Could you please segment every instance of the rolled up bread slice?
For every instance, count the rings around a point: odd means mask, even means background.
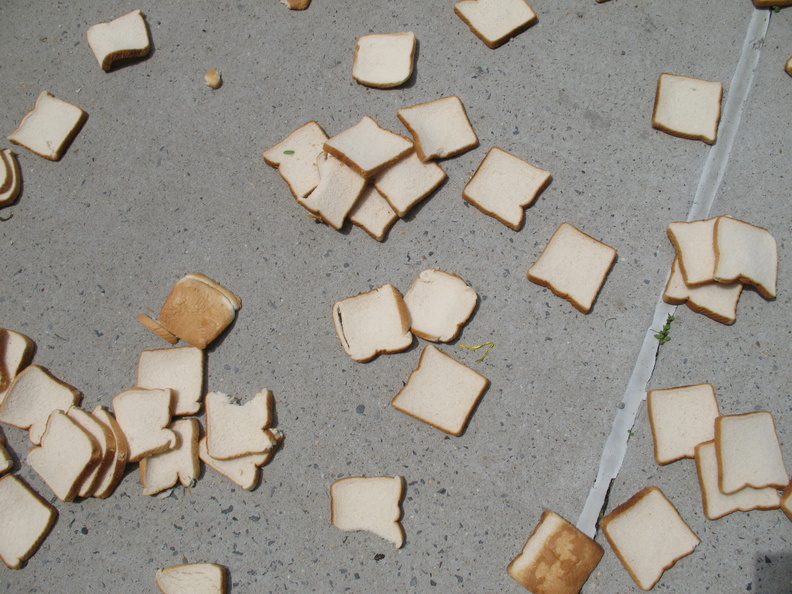
[[[335,481],[330,487],[331,507],[331,524],[344,531],[368,531],[390,542],[399,549],[403,545],[405,534],[400,522],[401,514],[400,504],[404,494],[404,479],[400,477],[379,476],[381,477],[351,477]]]
[[[0,150],[0,207],[9,206],[15,202],[19,194],[21,187],[21,175],[18,161],[15,154],[10,149]]]
[[[158,569],[155,575],[156,584],[163,594],[226,594],[227,590],[226,577],[226,568],[220,565],[212,563],[189,563],[191,564],[176,565]]]
[[[171,409],[172,393],[170,389],[150,389],[134,388],[123,391],[113,398],[113,408],[116,420],[124,433],[129,450],[128,462],[136,462],[148,456],[173,449],[178,444],[178,438],[175,432],[168,428],[171,422]]]
[[[20,479],[13,475],[8,475],[0,478],[0,526],[4,527],[0,533],[0,558],[10,569],[19,569],[36,551],[44,540],[54,524],[57,517],[57,510]]]

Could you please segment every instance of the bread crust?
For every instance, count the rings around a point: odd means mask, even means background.
[[[0,164],[4,173],[0,173],[0,180],[4,180],[0,187],[0,207],[10,206],[15,202],[19,195],[21,188],[21,175],[18,161],[14,152],[9,149],[0,151]]]

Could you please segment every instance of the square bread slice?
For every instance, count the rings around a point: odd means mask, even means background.
[[[432,345],[427,345],[422,352],[418,367],[413,371],[404,387],[392,400],[391,405],[398,410],[454,436],[461,435],[468,423],[473,411],[489,384],[489,380],[474,370],[455,360]]]
[[[277,168],[280,174],[287,183],[294,197],[298,199],[304,198],[316,188],[320,180],[317,158],[323,151],[323,147],[328,138],[325,132],[317,122],[310,121],[288,135],[285,139],[263,152],[263,159],[269,165]]]
[[[227,571],[225,567],[214,563],[190,563],[188,564],[176,565],[158,569],[155,575],[155,579],[158,589],[164,594],[227,594]]]
[[[365,178],[336,158],[326,153],[321,153],[317,158],[320,179],[318,185],[307,197],[298,199],[298,202],[319,220],[326,223],[338,231],[342,228],[347,217],[360,198],[366,186]]]
[[[249,491],[254,489],[260,483],[260,467],[266,464],[274,454],[276,448],[262,453],[249,455],[227,460],[220,460],[209,456],[206,445],[206,438],[202,438],[198,444],[199,458],[212,469],[225,476],[242,488]],[[279,432],[275,436],[283,438]]]
[[[128,462],[137,462],[146,457],[176,448],[179,440],[175,432],[170,429],[172,393],[170,389],[153,389],[133,388],[121,392],[113,398],[113,408],[116,420],[124,433],[128,447]]]
[[[331,524],[344,531],[357,531],[364,530],[381,537],[399,548],[403,545],[405,534],[400,522],[401,514],[400,504],[404,494],[404,479],[399,476],[393,477],[382,476],[378,477],[351,477],[337,480],[330,486],[331,510]]]
[[[332,309],[332,317],[337,335],[345,352],[354,360],[360,362],[367,362],[379,354],[400,352],[408,348],[413,343],[413,336],[410,330],[410,316],[402,296],[396,288],[389,283],[368,292],[344,299],[333,304]]]
[[[648,414],[654,441],[654,455],[658,464],[663,465],[684,458],[694,458],[696,445],[714,439],[714,421],[720,415],[713,385],[706,383],[700,384],[666,389],[649,390],[647,397]]]
[[[143,13],[139,10],[134,10],[109,22],[100,23],[92,26],[87,30],[87,40],[101,68],[106,71],[110,70],[113,62],[122,59],[137,58],[147,56],[150,50],[150,40]]]
[[[398,220],[399,216],[388,202],[374,186],[367,186],[348,216],[351,223],[360,227],[372,237],[378,241],[383,241],[390,227]]]
[[[413,143],[406,138],[381,127],[369,116],[364,116],[357,124],[330,138],[324,145],[325,151],[343,162],[364,178],[370,178],[408,154],[413,148]]]
[[[143,488],[142,495],[152,495],[173,487],[179,481],[185,488],[191,488],[195,483],[200,473],[200,465],[198,453],[198,445],[200,429],[199,424],[196,418],[174,420],[169,427],[178,437],[177,445],[174,449],[141,459],[139,467],[140,477]]]
[[[663,300],[667,303],[676,305],[687,304],[688,308],[697,313],[702,314],[721,323],[729,325],[734,323],[736,319],[736,310],[744,285],[739,282],[724,284],[715,282],[710,284],[693,287],[689,286],[685,283],[677,257],[672,264],[672,269],[663,294]]]
[[[404,217],[410,209],[432,193],[447,177],[443,169],[436,162],[422,162],[414,150],[408,155],[377,175],[374,180],[374,185],[381,195],[388,201],[399,217]]]
[[[553,177],[549,172],[534,166],[504,150],[497,147],[492,147],[463,191],[463,198],[484,213],[493,217],[515,231],[520,230],[524,223],[525,210],[548,185]]]
[[[31,363],[35,349],[35,343],[25,335],[8,329],[0,329],[0,406],[2,405],[10,385],[16,376]]]
[[[463,104],[457,95],[446,97],[400,109],[397,112],[397,116],[412,134],[416,152],[420,160],[425,162],[436,158],[448,158],[465,152],[478,146],[478,139],[470,123]]]
[[[425,269],[413,282],[403,297],[411,318],[411,330],[414,335],[433,342],[449,342],[455,338],[472,314],[478,301],[477,293],[460,276],[435,269]]]
[[[603,548],[591,538],[557,514],[546,509],[542,514],[539,523],[529,537],[521,552],[506,568],[509,575],[533,594],[578,594],[604,554]]]
[[[642,590],[650,590],[660,579],[665,570],[669,569],[680,559],[693,552],[700,540],[681,517],[673,505],[665,496],[659,488],[651,486],[643,489],[602,518],[601,526],[611,547],[636,583]]]
[[[776,295],[778,259],[778,250],[776,241],[768,230],[730,217],[718,217],[714,230],[714,242],[716,258],[713,278],[720,283],[740,282],[754,286],[765,299],[773,299]]]
[[[87,118],[86,112],[74,105],[55,97],[47,91],[43,91],[37,98],[34,108],[25,115],[16,129],[8,136],[8,140],[15,144],[25,147],[36,154],[49,160],[57,161],[61,158],[66,149],[80,130]]]
[[[98,485],[93,493],[93,497],[104,498],[110,496],[123,477],[129,454],[128,444],[121,428],[114,416],[102,406],[98,405],[91,413],[95,418],[109,429],[113,439],[108,442],[107,456],[112,455],[112,459],[102,474]]]
[[[662,73],[658,80],[652,122],[653,127],[672,135],[689,139],[701,140],[712,145],[716,140],[721,108],[722,83],[666,73]]]
[[[4,527],[0,533],[0,558],[10,569],[20,569],[23,563],[33,555],[45,539],[55,522],[58,514],[56,509],[18,478],[12,474],[0,478],[0,526]]]
[[[280,441],[269,427],[271,426],[274,403],[271,391],[264,389],[258,393],[248,402],[241,404],[225,394],[218,392],[210,392],[206,397],[206,434],[208,454],[214,459],[225,460],[266,452],[276,447]]]
[[[567,223],[562,223],[555,232],[540,257],[528,270],[527,277],[530,281],[548,288],[555,294],[567,300],[577,309],[583,313],[588,313],[594,302],[616,257],[616,250],[609,246],[589,236]]]
[[[717,217],[709,219],[686,222],[673,222],[669,224],[666,230],[667,235],[675,249],[685,284],[691,287],[695,287],[715,283],[713,276],[716,261],[714,234]]]
[[[719,478],[719,486],[722,493],[732,494],[746,487],[760,488],[767,487],[782,489],[789,483],[789,475],[785,466],[772,414],[766,410],[756,412],[718,417],[715,422],[715,443],[718,460]]]
[[[416,42],[415,34],[411,32],[401,32],[397,33],[371,34],[362,36],[357,39],[352,68],[352,75],[355,80],[364,85],[379,88],[390,88],[398,86],[406,82],[412,74]]]
[[[737,511],[750,511],[756,509],[766,510],[779,508],[781,499],[776,489],[772,487],[757,489],[747,487],[729,495],[723,495],[718,486],[718,478],[719,474],[716,450],[714,440],[696,446],[695,457],[699,481],[701,489],[704,514],[711,521]]]
[[[523,0],[461,0],[454,5],[455,13],[471,28],[472,32],[490,48],[496,48],[537,22],[537,16],[530,6]]]
[[[0,150],[0,207],[9,206],[15,202],[21,189],[21,174],[18,161],[14,152],[9,149]]]
[[[199,412],[203,395],[205,357],[204,351],[196,347],[187,346],[171,348],[146,350],[141,352],[138,362],[137,387],[149,389],[170,388],[173,394],[172,415],[179,416],[195,414]]]

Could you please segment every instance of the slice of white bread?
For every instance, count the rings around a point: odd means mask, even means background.
[[[188,346],[172,348],[147,350],[141,352],[138,363],[137,382],[137,387],[150,389],[155,388],[169,388],[173,391],[172,415],[177,416],[196,414],[200,410],[203,393],[205,358],[204,351],[196,347]]]
[[[156,584],[163,594],[226,594],[227,590],[226,567],[211,563],[188,563],[190,564],[176,565],[158,569],[155,575]]]
[[[405,534],[400,522],[401,514],[400,504],[404,494],[404,479],[400,477],[378,476],[380,477],[350,477],[334,481],[330,487],[331,509],[331,524],[344,531],[367,531],[388,541],[398,548],[403,545]]]
[[[392,400],[391,405],[398,410],[435,427],[451,435],[458,436],[464,431],[475,407],[489,384],[489,380],[474,370],[455,360],[432,345],[427,345],[422,352],[418,366],[411,374],[407,382]]]
[[[667,303],[676,305],[687,304],[688,308],[696,312],[727,325],[733,324],[736,319],[736,310],[744,285],[739,282],[724,284],[714,282],[710,284],[694,287],[690,287],[685,283],[677,257],[672,264],[672,269],[663,294],[663,300]]]
[[[305,197],[313,191],[319,183],[320,177],[317,162],[318,155],[323,152],[323,147],[328,137],[317,121],[310,121],[288,135],[285,139],[263,152],[263,158],[267,164],[276,168],[287,183],[294,197],[298,199]]]
[[[0,538],[0,559],[11,569],[21,568],[24,562],[34,554],[49,533],[57,518],[57,510],[21,480],[12,474],[0,478]]]
[[[785,466],[772,414],[766,410],[742,414],[717,417],[715,424],[715,442],[718,461],[719,477],[719,488],[723,494],[732,494],[746,487],[758,488],[769,487],[784,489],[789,482],[789,475]]]
[[[411,32],[401,32],[397,33],[371,34],[362,36],[357,39],[352,68],[352,75],[355,80],[364,85],[379,88],[390,88],[398,86],[406,82],[412,74],[416,42],[415,34]]]
[[[237,310],[241,309],[241,301],[239,297],[215,281],[200,273],[190,273],[175,283],[161,309],[156,323],[169,333],[200,349],[204,349],[224,331],[235,318]],[[139,315],[138,319],[154,330]]]
[[[704,442],[711,441],[714,437],[714,421],[720,415],[713,385],[707,383],[665,389],[649,390],[647,397],[648,414],[654,441],[654,455],[658,464],[663,465],[684,458],[694,458],[696,446]]]
[[[374,185],[379,192],[385,198],[400,217],[404,217],[411,208],[430,194],[447,178],[443,169],[437,164],[433,162],[422,162],[414,150],[405,157],[378,174],[374,180]]]
[[[507,568],[509,575],[533,594],[578,594],[604,554],[603,548],[591,538],[557,514],[546,509],[542,514],[539,523],[529,537],[520,554],[511,561]]]
[[[778,260],[778,250],[776,241],[768,230],[730,217],[717,217],[714,230],[716,260],[713,276],[715,280],[721,283],[729,283],[737,281],[754,286],[765,299],[775,298],[776,291]]]
[[[416,152],[421,162],[439,158],[448,158],[462,153],[478,146],[478,139],[471,125],[459,96],[453,95],[446,97],[400,109],[397,112],[397,116],[412,134]]]
[[[366,186],[358,201],[349,213],[348,217],[351,223],[360,227],[372,237],[378,241],[383,241],[389,229],[399,219],[398,215],[388,202],[374,186]]]
[[[602,518],[600,525],[611,547],[636,583],[642,590],[650,590],[660,579],[665,570],[669,569],[681,558],[693,552],[700,540],[681,517],[673,505],[657,487],[651,486],[643,489]]]
[[[260,483],[260,467],[266,464],[274,455],[276,447],[265,452],[226,460],[220,460],[209,456],[206,445],[206,438],[199,440],[199,457],[205,464],[232,481],[242,488],[249,491],[254,489]],[[272,431],[277,439],[282,439],[282,434],[276,430]]]
[[[108,467],[113,462],[114,451],[109,449],[111,444],[116,444],[110,429],[91,414],[77,407],[73,406],[66,411],[67,416],[92,437],[98,448],[98,460],[91,470],[82,480],[77,493],[78,497],[87,497],[92,496],[98,487]]]
[[[200,464],[198,454],[198,444],[200,429],[197,418],[188,418],[173,421],[169,427],[177,436],[178,440],[174,449],[141,459],[139,469],[143,495],[153,495],[170,488],[179,482],[185,487],[190,488],[194,485],[200,473]]]
[[[353,360],[365,363],[381,353],[393,353],[405,350],[412,344],[413,336],[410,331],[410,316],[402,296],[396,288],[389,283],[368,292],[344,299],[333,304],[332,309],[332,316],[337,334],[344,350]]]
[[[669,134],[683,138],[701,140],[712,145],[716,140],[721,108],[722,83],[666,73],[662,73],[658,80],[652,122],[652,126]]]
[[[146,457],[172,449],[178,444],[177,435],[170,429],[172,393],[170,389],[154,389],[132,388],[121,392],[113,398],[113,409],[116,420],[123,432],[128,446],[128,462],[136,462]]]
[[[113,62],[120,59],[137,58],[148,55],[150,48],[150,40],[143,13],[139,10],[134,10],[109,22],[104,22],[91,26],[87,31],[87,41],[101,68],[106,71],[110,70]]]
[[[8,136],[8,140],[15,144],[22,146],[47,159],[55,161],[60,159],[68,146],[80,130],[87,117],[86,112],[74,105],[55,97],[47,91],[43,91],[37,98],[34,108],[25,115],[16,129]]]
[[[360,175],[341,161],[326,153],[321,153],[317,158],[320,179],[316,188],[306,197],[297,201],[319,220],[338,230],[342,228],[347,217],[360,198],[366,186],[366,180]]]
[[[98,445],[94,438],[83,429],[63,411],[55,409],[50,416],[40,446],[33,446],[28,452],[26,460],[29,466],[37,472],[61,501],[72,501],[77,495],[84,480],[99,462],[101,453]]]
[[[413,148],[413,143],[407,139],[389,130],[382,128],[369,116],[364,116],[357,124],[330,138],[323,146],[325,151],[343,162],[363,177],[370,178],[408,154]]]
[[[718,486],[718,467],[717,456],[714,441],[710,441],[696,446],[695,457],[699,481],[701,489],[704,514],[709,520],[714,520],[736,511],[748,511],[756,509],[777,509],[781,503],[781,499],[776,489],[772,487],[757,489],[747,487],[729,495],[723,495]]]
[[[497,147],[492,147],[463,191],[463,198],[484,213],[495,218],[513,230],[520,230],[524,224],[525,210],[547,186],[553,178],[549,172],[534,166],[504,150]]]
[[[129,453],[128,444],[121,428],[112,414],[99,404],[91,413],[95,418],[106,426],[110,431],[112,439],[108,441],[107,457],[113,456],[110,462],[102,473],[100,480],[93,494],[97,498],[105,498],[112,494],[116,487],[123,477]]]
[[[18,161],[14,152],[9,149],[0,151],[0,207],[9,206],[15,202],[21,189],[21,175]]]
[[[403,297],[411,318],[411,330],[414,335],[433,342],[449,342],[456,337],[475,309],[478,299],[476,291],[459,276],[436,269],[425,269],[413,281]]]
[[[51,412],[57,409],[64,411],[73,405],[78,405],[82,396],[78,390],[55,377],[43,367],[36,365],[29,365],[12,382],[0,407],[0,422],[28,430],[28,437],[33,444],[39,445]]]
[[[35,343],[25,335],[11,330],[0,329],[0,406],[5,398],[8,389],[16,376],[31,363],[35,349]]]
[[[717,217],[709,219],[686,222],[673,222],[668,225],[666,232],[669,239],[674,247],[685,284],[691,287],[695,287],[714,283],[715,258],[714,233]]]
[[[527,278],[532,282],[548,288],[555,294],[569,301],[575,308],[584,313],[590,310],[616,257],[616,250],[609,246],[589,236],[567,223],[562,223],[554,233],[540,257],[528,271]]]
[[[780,502],[780,506],[782,510],[788,518],[792,521],[792,481],[791,481],[784,490],[782,494]]]
[[[219,392],[209,392],[206,397],[206,434],[208,454],[215,459],[226,460],[266,452],[276,447],[280,441],[274,431],[269,429],[272,422],[272,415],[274,403],[272,393],[265,388],[244,404],[239,403],[227,395]]]
[[[537,16],[530,6],[523,0],[461,0],[454,5],[454,11],[470,28],[472,32],[490,48],[496,48],[537,22]]]
[[[12,457],[6,448],[6,441],[4,435],[0,432],[0,476],[11,470],[14,466],[14,461]]]

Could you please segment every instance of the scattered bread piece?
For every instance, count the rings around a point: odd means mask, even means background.
[[[94,417],[109,429],[112,437],[108,442],[106,457],[112,457],[110,462],[102,473],[98,485],[92,495],[97,498],[106,498],[111,494],[123,477],[129,454],[129,450],[125,435],[113,415],[99,404],[91,413]]]
[[[681,558],[693,552],[700,540],[683,520],[673,505],[657,487],[646,487],[602,518],[600,524],[611,547],[636,583],[642,590],[649,590],[658,582],[665,570],[669,569]]]
[[[342,161],[360,175],[366,178],[370,178],[408,154],[413,149],[413,143],[407,139],[395,133],[380,127],[370,116],[364,116],[357,124],[334,136],[327,140],[324,145],[324,151]]]
[[[310,4],[311,0],[281,0],[281,3],[287,6],[291,10],[304,10],[308,8]]]
[[[714,282],[710,284],[693,287],[689,286],[685,283],[677,257],[672,264],[672,270],[663,294],[663,300],[667,303],[676,305],[687,304],[688,308],[697,313],[705,315],[717,321],[728,325],[733,324],[736,319],[736,313],[737,305],[743,289],[743,284],[739,282],[724,284]]]
[[[87,40],[101,68],[106,71],[110,70],[114,61],[122,59],[137,58],[147,56],[150,50],[150,42],[148,30],[143,13],[139,10],[134,10],[109,22],[100,23],[92,26],[87,30]]]
[[[591,538],[579,530],[560,516],[548,509],[542,513],[539,523],[529,537],[520,554],[514,558],[507,568],[508,574],[533,594],[578,594],[604,554],[603,548]]]
[[[171,344],[175,344],[178,342],[179,338],[174,335],[161,326],[159,323],[146,314],[139,314],[137,318],[143,325]]]
[[[730,217],[718,217],[714,229],[716,261],[713,276],[715,280],[721,283],[729,283],[737,281],[754,286],[765,299],[773,299],[776,295],[778,259],[777,242],[768,230]]]
[[[29,365],[14,380],[8,390],[0,408],[0,421],[19,428],[28,430],[28,437],[33,444],[39,445],[51,412],[57,409],[64,411],[73,405],[78,405],[82,395],[78,390],[56,378],[47,370],[37,365]]]
[[[714,439],[714,421],[720,415],[713,385],[706,383],[700,384],[666,389],[649,390],[647,397],[648,414],[654,441],[654,455],[658,464],[663,465],[684,458],[694,458],[696,445]]]
[[[787,61],[785,65],[785,70],[788,75],[792,76],[792,57],[790,57]]]
[[[404,299],[411,318],[411,330],[414,335],[433,342],[449,342],[454,339],[472,314],[478,300],[477,293],[460,276],[435,269],[426,269],[414,280],[405,294]]]
[[[404,479],[399,476],[394,477],[382,476],[380,477],[351,477],[337,480],[330,486],[331,508],[331,524],[344,531],[368,531],[390,542],[399,548],[403,545],[405,534],[400,522],[401,514],[400,504],[404,494]]]
[[[433,162],[422,162],[418,157],[416,152],[412,151],[407,156],[383,171],[375,177],[374,184],[379,193],[385,198],[399,217],[404,217],[411,208],[430,194],[447,178],[443,169],[437,164]]]
[[[714,234],[717,217],[709,219],[686,222],[673,222],[669,224],[666,230],[667,235],[675,249],[685,284],[692,288],[716,282],[713,277],[716,257],[714,243]]]
[[[390,228],[398,219],[398,215],[388,202],[374,186],[367,186],[348,215],[350,221],[361,228],[378,241],[382,241]]]
[[[717,130],[720,117],[722,92],[722,83],[709,81],[666,73],[662,73],[658,80],[652,122],[652,126],[669,134],[683,138],[700,140],[713,145],[717,136]]]
[[[249,491],[254,489],[260,482],[260,467],[264,466],[272,457],[276,449],[276,447],[262,453],[248,455],[226,460],[219,460],[210,456],[207,451],[206,438],[199,440],[199,456],[202,461],[217,472],[225,476],[242,488]],[[278,430],[272,430],[273,434],[277,440],[282,440],[283,436]]]
[[[333,304],[332,309],[332,317],[338,337],[346,353],[355,361],[365,362],[382,353],[393,353],[405,350],[412,344],[413,337],[410,331],[410,316],[402,296],[396,288],[389,283],[368,292],[344,299]]]
[[[381,88],[390,88],[398,86],[406,82],[412,74],[416,42],[415,34],[411,32],[372,34],[362,36],[357,39],[352,68],[352,75],[355,80],[366,86]]]
[[[15,377],[31,363],[35,349],[35,343],[25,335],[11,330],[0,329],[0,406],[4,401],[7,391]]]
[[[788,518],[792,521],[792,481],[791,481],[784,490],[782,494],[780,502],[780,506],[782,510]]]
[[[0,207],[10,206],[15,202],[21,189],[21,175],[18,161],[14,152],[9,149],[0,151]]]
[[[82,480],[77,493],[78,497],[87,497],[92,496],[98,487],[109,464],[113,463],[114,451],[109,451],[109,444],[115,442],[110,429],[103,423],[99,421],[96,417],[77,407],[73,406],[66,411],[67,416],[92,437],[98,449],[98,458],[97,462]]]
[[[191,564],[176,565],[158,569],[155,576],[156,583],[160,591],[164,594],[225,594],[227,590],[226,575],[227,571],[225,567],[211,563],[189,563]]]
[[[200,473],[200,466],[198,452],[198,444],[200,428],[196,418],[174,420],[169,427],[176,435],[178,439],[176,448],[141,459],[139,468],[141,481],[143,488],[143,495],[153,495],[172,487],[179,481],[185,488],[191,488],[195,483]]]
[[[412,134],[416,152],[420,160],[425,162],[436,158],[448,158],[465,152],[478,146],[478,139],[470,123],[463,105],[458,96],[454,95],[397,110],[397,116]]]
[[[459,436],[465,428],[475,407],[489,384],[489,380],[472,369],[458,362],[432,345],[427,345],[422,352],[418,366],[411,374],[407,382],[391,403],[394,408],[454,436]]]
[[[222,85],[222,78],[220,72],[217,68],[212,68],[206,72],[204,78],[207,85],[214,90],[219,89]]]
[[[298,202],[318,219],[326,223],[335,229],[340,230],[349,214],[359,200],[366,186],[366,180],[360,175],[341,161],[326,153],[321,153],[316,159],[320,178],[317,186],[306,198],[298,198]]]
[[[268,165],[278,168],[279,173],[288,184],[293,195],[296,199],[304,198],[316,188],[320,180],[320,176],[317,161],[319,154],[323,152],[324,143],[328,140],[328,136],[317,122],[310,121],[288,135],[285,139],[263,152],[263,158]]]
[[[521,229],[524,223],[524,211],[548,185],[553,177],[549,172],[534,166],[519,158],[497,147],[493,147],[487,154],[472,178],[462,191],[464,199],[484,213],[493,217],[515,231]]]
[[[271,392],[265,388],[244,404],[240,404],[225,394],[218,392],[209,392],[206,397],[206,437],[208,454],[213,458],[220,460],[227,460],[266,452],[276,448],[280,440],[273,431],[269,429],[272,421],[273,399]]]
[[[755,7],[760,8],[772,8],[788,6],[792,5],[792,0],[753,0]]]
[[[0,476],[11,470],[14,466],[14,461],[6,448],[6,441],[4,435],[0,432]]]
[[[461,0],[454,5],[454,11],[470,28],[472,32],[490,48],[497,48],[538,21],[537,16],[530,6],[523,0]]]
[[[139,357],[137,379],[137,387],[150,389],[155,388],[169,388],[173,391],[172,416],[178,416],[196,414],[200,410],[203,393],[203,389],[205,358],[204,351],[196,347],[186,346],[173,348],[146,350],[141,352]]]
[[[113,398],[113,408],[116,420],[124,433],[128,447],[128,462],[136,462],[146,457],[172,449],[178,444],[178,438],[174,431],[168,428],[171,422],[171,408],[172,393],[170,389],[151,389],[133,388],[122,392]]]
[[[17,569],[32,556],[44,540],[57,519],[57,510],[16,476],[8,475],[0,478],[0,526],[4,527],[0,533],[0,558],[10,569]]]
[[[25,115],[16,129],[8,136],[8,140],[18,145],[22,146],[47,159],[55,161],[60,159],[68,146],[80,130],[88,115],[78,107],[55,97],[44,90],[37,98],[34,108]]]
[[[61,501],[72,501],[77,495],[84,480],[100,461],[100,451],[97,441],[61,410],[54,410],[50,416],[40,446],[34,446],[28,451],[27,462],[42,478]]]
[[[562,223],[554,233],[541,256],[528,271],[527,278],[532,282],[548,288],[555,294],[569,301],[575,308],[584,313],[590,310],[616,257],[616,249],[594,239],[567,223]]]
[[[695,457],[701,491],[704,514],[709,520],[714,520],[736,511],[748,511],[756,509],[777,509],[782,502],[776,489],[772,487],[757,489],[747,487],[729,495],[724,495],[718,488],[718,467],[717,456],[714,441],[698,444],[695,449]]]
[[[143,313],[137,319],[153,330],[157,325],[165,330],[164,334],[156,332],[167,339],[168,333],[198,348],[204,349],[222,333],[232,322],[241,306],[241,301],[239,297],[215,281],[200,273],[191,273],[182,278],[174,285],[161,309],[156,323]]]
[[[732,494],[746,487],[758,489],[765,487],[784,489],[789,482],[789,476],[784,463],[772,413],[765,411],[756,412],[718,417],[715,421],[715,443],[718,461],[719,477],[719,486],[722,494]]]

